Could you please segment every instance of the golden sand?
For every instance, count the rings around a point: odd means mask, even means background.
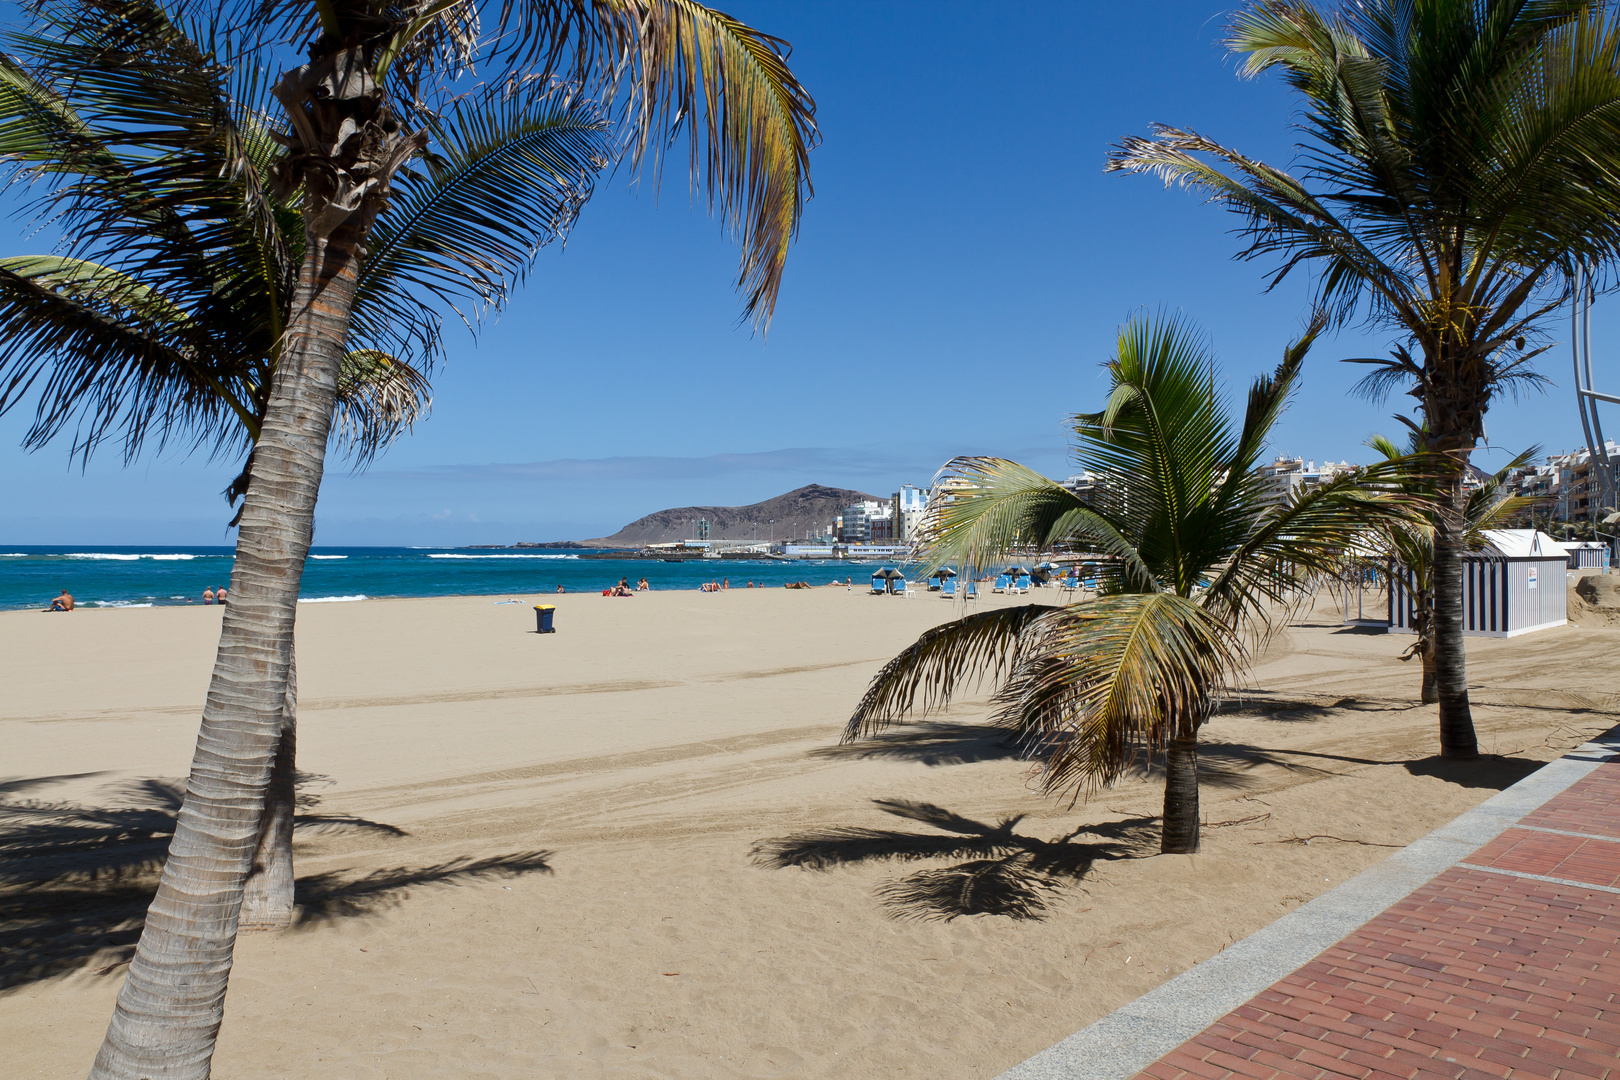
[[[698,1077],[989,1078],[1369,866],[1616,720],[1617,631],[1575,626],[1508,641],[1469,640],[1470,674],[1484,761],[1466,767],[1437,764],[1434,709],[1415,706],[1418,670],[1396,658],[1409,639],[1347,630],[1322,606],[1274,643],[1255,671],[1246,708],[1218,715],[1204,733],[1204,851],[1197,856],[1155,856],[1159,777],[1138,777],[1072,808],[1033,793],[1029,766],[982,727],[982,699],[864,746],[838,748],[839,729],[879,664],[953,610],[936,596],[900,599],[824,589],[556,597],[558,634],[534,635],[531,607],[466,598],[307,605],[299,612],[300,760],[309,807],[295,847],[305,911],[293,931],[240,939],[215,1074],[237,1080],[301,1077]],[[127,960],[141,887],[140,852],[162,853],[162,782],[187,772],[220,613],[190,608],[0,614],[0,791],[12,840],[32,822],[43,844],[116,825],[124,839],[78,866],[136,866],[134,876],[62,883],[64,898],[122,889],[124,906],[44,909],[0,877],[0,941],[8,946],[0,1008],[8,1077],[82,1077],[99,1042]],[[77,933],[27,942],[24,921],[72,916]],[[974,903],[1003,904],[1026,915],[951,915]],[[27,974],[22,952],[55,974]]]

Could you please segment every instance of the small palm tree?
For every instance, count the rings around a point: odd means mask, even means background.
[[[184,440],[217,454],[246,454],[245,467],[225,492],[233,504],[246,493],[279,357],[279,333],[291,316],[287,275],[304,243],[297,204],[271,194],[270,176],[279,148],[257,106],[269,95],[263,67],[234,72],[202,63],[214,50],[151,0],[131,0],[125,10],[141,31],[110,43],[52,3],[42,7],[52,34],[9,34],[0,64],[0,157],[20,179],[44,183],[45,195],[35,209],[71,237],[68,253],[0,258],[0,415],[32,398],[35,417],[23,445],[36,449],[71,431],[73,453],[85,459],[116,432],[128,462],[148,444]],[[530,92],[505,95],[500,107],[457,126],[439,125],[420,169],[405,170],[395,187],[406,214],[384,222],[361,278],[351,348],[343,358],[337,386],[335,442],[361,468],[427,411],[428,371],[441,346],[441,322],[420,296],[487,303],[499,297],[474,287],[454,296],[455,278],[435,263],[447,235],[486,225],[467,190],[492,189],[509,198],[526,189],[544,213],[493,224],[506,243],[490,255],[515,264],[567,229],[611,152],[606,123],[595,103],[530,85]],[[240,918],[242,927],[281,928],[292,921],[296,680],[290,666],[282,730]],[[151,144],[132,145],[128,132],[156,124],[183,137],[155,154]],[[189,192],[183,213],[154,213],[163,193]]]
[[[1437,491],[1431,478],[1413,474],[1402,482],[1403,490],[1430,503],[1422,522],[1391,522],[1373,533],[1375,549],[1394,564],[1391,572],[1405,574],[1412,597],[1411,624],[1417,639],[1402,658],[1420,657],[1422,664],[1421,704],[1435,704],[1438,700],[1435,655],[1434,583],[1435,579],[1434,543]],[[1507,495],[1502,488],[1510,472],[1525,465],[1542,452],[1539,446],[1528,447],[1468,495],[1463,521],[1465,549],[1478,552],[1489,541],[1485,531],[1507,527],[1513,518],[1539,503],[1535,498]],[[1383,435],[1374,435],[1366,444],[1391,462],[1418,459],[1426,454],[1426,433],[1419,427],[1410,434],[1408,446],[1403,449]]]
[[[997,682],[995,721],[1017,731],[1044,755],[1043,789],[1072,796],[1117,779],[1141,751],[1164,751],[1167,771],[1161,850],[1195,852],[1199,844],[1197,738],[1220,696],[1242,671],[1255,633],[1263,634],[1364,531],[1378,523],[1411,520],[1412,500],[1389,484],[1401,462],[1336,477],[1310,491],[1279,501],[1256,471],[1269,432],[1285,405],[1318,324],[1288,350],[1274,374],[1254,381],[1239,425],[1225,411],[1210,350],[1195,330],[1179,318],[1143,318],[1124,327],[1108,371],[1113,385],[1104,411],[1073,417],[1078,465],[1110,480],[1087,501],[1028,468],[996,458],[959,458],[947,465],[923,549],[928,564],[988,565],[1019,542],[1072,546],[1102,556],[1101,597],[1087,604],[1017,606],[979,612],[934,628],[880,670],[849,722],[843,738],[851,741],[903,718],[921,698],[924,709],[943,706],[972,675],[989,672]]]
[[[1149,138],[1123,139],[1108,167],[1156,176],[1196,190],[1239,217],[1247,244],[1239,257],[1275,260],[1274,283],[1300,266],[1315,271],[1319,304],[1348,319],[1362,302],[1374,322],[1399,334],[1390,357],[1361,361],[1376,365],[1368,387],[1378,392],[1405,385],[1420,401],[1430,452],[1446,463],[1434,525],[1434,640],[1441,754],[1455,759],[1477,756],[1463,648],[1462,557],[1466,549],[1464,474],[1494,399],[1530,377],[1538,326],[1565,299],[1580,267],[1601,276],[1620,253],[1620,22],[1602,1],[1365,0],[1332,5],[1304,0],[1254,0],[1235,16],[1226,42],[1248,76],[1275,71],[1300,97],[1301,170],[1295,174],[1246,156],[1197,132],[1159,124]]]

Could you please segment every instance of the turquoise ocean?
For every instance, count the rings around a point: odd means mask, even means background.
[[[438,548],[321,548],[312,550],[302,579],[301,602],[338,602],[371,598],[467,595],[541,596],[555,593],[559,584],[569,592],[600,591],[627,577],[632,584],[645,575],[654,589],[698,589],[702,583],[726,578],[734,588],[751,581],[777,587],[799,579],[818,585],[849,576],[860,586],[880,564],[852,561],[795,561],[707,560],[682,562],[580,558],[585,552],[548,552]],[[199,602],[204,589],[228,584],[234,553],[229,547],[0,546],[0,609],[42,609],[65,587],[86,608],[182,605]]]

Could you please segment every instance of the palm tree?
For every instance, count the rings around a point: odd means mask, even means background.
[[[143,23],[143,34],[111,51],[59,6],[42,9],[52,36],[9,34],[10,55],[0,56],[0,154],[17,176],[49,185],[39,211],[79,235],[69,254],[0,258],[0,415],[32,396],[36,411],[24,445],[35,449],[72,429],[74,454],[86,458],[114,431],[121,433],[126,461],[138,455],[150,433],[160,447],[172,437],[248,459],[226,494],[234,504],[245,492],[276,366],[279,330],[291,315],[285,277],[304,239],[296,206],[270,195],[266,182],[278,148],[255,104],[267,94],[261,67],[258,84],[204,67],[174,77],[210,53],[155,4],[131,5]],[[596,104],[559,94],[514,94],[491,114],[444,132],[421,169],[400,177],[404,229],[386,221],[362,275],[353,340],[340,368],[335,422],[337,446],[360,468],[426,412],[427,374],[407,360],[391,325],[411,326],[410,351],[429,364],[441,347],[438,316],[424,307],[415,321],[387,319],[422,283],[421,267],[441,294],[448,283],[433,263],[445,231],[466,228],[461,190],[474,185],[553,186],[551,222],[518,220],[508,227],[513,249],[530,251],[564,231],[590,193],[590,179],[612,151]],[[239,922],[243,928],[283,928],[291,922],[293,904],[292,838],[296,732],[294,676],[290,667],[283,725]],[[160,176],[123,134],[161,118],[169,130],[196,132],[187,143],[164,152]],[[186,214],[153,214],[153,184],[190,191]],[[248,166],[234,173],[221,168],[239,138]],[[119,81],[79,76],[88,64],[119,70]],[[243,227],[244,217],[270,225],[260,233]]]
[[[1422,663],[1421,703],[1434,704],[1437,700],[1434,638],[1434,611],[1436,490],[1430,476],[1412,475],[1402,481],[1401,488],[1431,505],[1422,522],[1392,522],[1377,530],[1374,549],[1393,563],[1389,572],[1405,574],[1412,601],[1411,625],[1417,639],[1401,658],[1419,657]],[[1513,518],[1538,503],[1536,498],[1506,495],[1502,487],[1511,471],[1525,465],[1542,452],[1538,445],[1526,449],[1468,494],[1463,519],[1465,550],[1480,551],[1488,542],[1487,531],[1507,527]],[[1366,444],[1389,461],[1412,460],[1426,456],[1426,432],[1415,426],[1404,449],[1383,435],[1374,435]]]
[[[1273,625],[1370,525],[1410,518],[1412,500],[1390,485],[1405,463],[1385,464],[1328,480],[1313,490],[1279,501],[1256,470],[1270,429],[1285,406],[1319,323],[1287,350],[1276,372],[1252,383],[1240,427],[1226,412],[1208,345],[1180,318],[1142,318],[1123,327],[1109,371],[1112,389],[1104,410],[1073,417],[1078,467],[1109,479],[1087,499],[1018,464],[997,458],[959,458],[948,464],[935,490],[949,493],[931,505],[922,552],[931,569],[950,562],[985,567],[1018,543],[1071,546],[1101,556],[1100,598],[1088,604],[1014,606],[977,612],[931,630],[879,671],[845,729],[846,743],[902,719],[921,697],[925,709],[944,706],[972,674],[990,673],[997,682],[995,722],[1012,728],[1044,755],[1043,789],[1072,796],[1117,779],[1142,750],[1165,752],[1166,784],[1161,851],[1192,852],[1199,846],[1197,738],[1222,692],[1244,668],[1250,641]]]
[[[1241,257],[1277,259],[1274,283],[1302,264],[1315,268],[1317,302],[1345,319],[1365,300],[1373,321],[1401,335],[1389,359],[1361,359],[1375,368],[1366,385],[1379,392],[1405,383],[1420,402],[1431,451],[1448,464],[1434,534],[1434,645],[1442,756],[1476,757],[1462,640],[1461,559],[1465,544],[1463,475],[1496,394],[1527,380],[1538,323],[1566,297],[1578,267],[1599,274],[1620,251],[1620,29],[1602,2],[1506,0],[1366,0],[1329,10],[1307,0],[1257,0],[1235,18],[1226,42],[1252,76],[1275,68],[1302,98],[1303,171],[1297,176],[1253,159],[1190,130],[1157,125],[1151,138],[1125,138],[1108,167],[1157,176],[1202,192],[1241,218],[1248,243]]]
[[[816,136],[813,103],[788,70],[786,44],[690,0],[525,0],[488,7],[473,0],[285,0],[267,5],[254,0],[224,14],[212,53],[169,68],[148,64],[152,80],[241,76],[266,54],[242,31],[265,28],[267,13],[311,59],[272,84],[288,127],[272,134],[284,147],[272,169],[271,197],[296,201],[302,246],[284,272],[290,314],[275,336],[276,360],[244,499],[228,606],[186,796],[163,876],[92,1074],[97,1077],[206,1077],[220,1021],[245,882],[257,847],[265,799],[282,735],[296,602],[344,361],[368,326],[356,317],[366,266],[387,258],[386,230],[417,224],[402,177],[438,143],[471,131],[522,95],[557,91],[608,110],[636,165],[684,135],[691,146],[690,171],[744,249],[738,284],[757,325],[769,318],[808,189],[808,154]],[[532,184],[488,183],[457,189],[458,227],[423,231],[437,245],[410,268],[424,287],[501,299],[516,285],[531,253],[511,237],[551,218]],[[123,86],[133,49],[150,32],[150,11],[118,0],[78,0],[73,21],[111,61],[86,63],[81,76]],[[119,136],[149,151],[150,177],[160,178],[171,154],[231,120],[221,116],[204,125],[136,127]],[[407,347],[435,308],[404,297],[374,324]],[[153,183],[149,213],[185,216],[192,193]],[[228,177],[248,174],[247,133],[233,130],[220,167]],[[248,205],[237,227],[259,237],[271,229]],[[468,94],[474,61],[484,82]]]

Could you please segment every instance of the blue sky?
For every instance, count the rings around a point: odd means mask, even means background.
[[[954,453],[996,453],[1062,477],[1068,470],[1063,417],[1100,404],[1101,369],[1120,323],[1137,309],[1179,309],[1205,328],[1234,387],[1272,365],[1305,320],[1309,284],[1302,278],[1265,293],[1264,265],[1234,262],[1233,219],[1184,192],[1101,170],[1110,144],[1159,120],[1194,128],[1273,163],[1292,159],[1291,96],[1274,79],[1242,80],[1218,44],[1229,4],[788,3],[745,0],[727,10],[794,43],[793,68],[817,100],[824,142],[811,158],[815,188],[768,336],[739,325],[735,251],[674,171],[659,191],[623,170],[600,186],[565,247],[548,248],[507,312],[476,338],[452,331],[448,363],[436,374],[433,416],[362,475],[330,462],[317,516],[317,544],[460,544],[598,536],[666,505],[750,503],[812,481],[887,494],[903,483],[921,484]],[[19,450],[24,416],[0,418],[0,543],[229,543],[220,496],[236,465],[167,453],[124,467],[114,450],[81,471],[62,448]],[[1374,430],[1395,434],[1395,400],[1378,406],[1348,393],[1361,370],[1338,359],[1386,352],[1389,334],[1357,327],[1318,342],[1294,405],[1279,426],[1275,449],[1319,460],[1366,459],[1362,443]],[[1497,405],[1487,419],[1492,447],[1571,449],[1579,438],[1563,345],[1543,358],[1549,394]],[[1608,354],[1610,299],[1594,312],[1596,356]],[[0,235],[4,253],[36,250],[15,223]],[[1487,467],[1507,455],[1488,451],[1475,459]]]

